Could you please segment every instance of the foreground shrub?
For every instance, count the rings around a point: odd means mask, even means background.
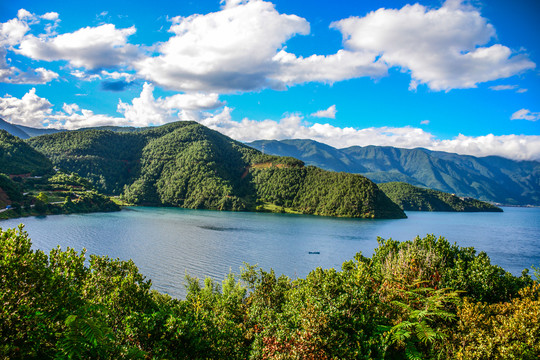
[[[21,227],[0,232],[0,359],[433,359],[538,359],[540,355],[540,284],[525,273],[518,278],[491,264],[487,255],[449,244],[445,239],[429,235],[406,242],[379,239],[380,244],[371,258],[357,254],[353,260],[344,263],[341,270],[316,268],[304,279],[290,279],[246,264],[238,281],[232,273],[220,285],[209,278],[201,284],[198,279],[187,278],[188,293],[184,301],[151,290],[151,283],[142,276],[133,262],[98,256],[87,258],[84,251],[53,249],[48,256],[40,250],[32,250],[30,240]]]

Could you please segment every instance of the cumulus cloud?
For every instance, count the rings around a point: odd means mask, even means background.
[[[18,17],[10,20],[4,23],[0,23],[0,82],[16,84],[44,84],[52,80],[56,79],[59,75],[53,71],[40,67],[36,69],[29,68],[24,71],[14,66],[10,66],[7,59],[7,52],[13,50],[13,47],[20,43],[30,29],[29,23],[36,21],[37,17],[24,9],[18,10]]]
[[[39,37],[28,35],[21,40],[19,46],[15,51],[20,54],[36,60],[43,60],[47,61],[64,60],[68,61],[71,66],[89,69],[113,68],[129,64],[140,55],[138,47],[127,42],[127,38],[136,32],[135,27],[118,29],[112,24],[105,24],[97,27],[86,27],[73,32],[55,36]]]
[[[63,107],[61,108],[68,114],[72,114],[75,112],[80,111],[80,107],[76,104],[70,104],[64,103]]]
[[[335,119],[336,114],[337,110],[336,109],[336,105],[333,105],[328,108],[329,109],[323,110],[321,110],[311,114],[312,117],[325,118]]]
[[[0,99],[0,117],[8,120],[16,124],[28,126],[35,126],[42,127],[41,123],[45,117],[51,113],[51,104],[47,99],[37,96],[35,92],[35,88],[31,88],[21,99],[8,95]]]
[[[299,56],[287,51],[286,43],[292,36],[309,34],[310,26],[306,19],[293,15],[279,13],[271,2],[260,0],[229,0],[222,2],[221,10],[213,13],[171,17],[171,39],[151,46],[151,55],[144,55],[144,47],[128,43],[128,38],[136,32],[135,27],[120,29],[111,24],[82,28],[71,33],[56,35],[55,28],[59,21],[58,13],[52,12],[37,16],[23,9],[19,10],[18,17],[5,23],[0,31],[0,40],[13,51],[36,60],[52,61],[63,60],[87,73],[80,79],[93,80],[100,70],[119,68],[137,70],[136,76],[166,88],[186,92],[226,93],[258,90],[266,88],[281,89],[301,83],[314,82],[332,83],[354,78],[365,77],[378,78],[386,76],[390,67],[396,67],[411,74],[410,90],[416,90],[417,86],[423,84],[436,91],[475,87],[480,83],[512,76],[536,66],[525,54],[512,52],[508,47],[493,42],[496,37],[495,29],[480,13],[478,9],[455,0],[448,0],[438,10],[417,4],[404,6],[400,9],[380,9],[361,17],[352,17],[331,23],[331,28],[341,31],[345,46],[334,54],[324,55]],[[15,76],[16,70],[6,64],[1,65],[4,80],[14,82],[35,81],[41,84],[54,78],[54,74],[44,69],[33,73],[42,76]],[[29,25],[43,20],[52,21],[46,28],[46,33],[36,36],[28,33]],[[103,83],[103,89],[118,90],[133,80],[114,81]]]
[[[23,20],[30,19],[28,20],[33,20],[36,18],[33,14],[26,10],[21,8],[22,9],[19,9],[17,14],[17,18]]]
[[[328,124],[314,123],[308,123],[299,115],[288,116],[278,121],[271,120],[257,121],[245,119],[239,122],[232,120],[231,109],[226,106],[223,111],[200,121],[202,124],[238,140],[247,142],[262,139],[274,139],[278,140],[294,138],[312,139],[339,148],[354,146],[365,146],[369,145],[390,146],[405,148],[414,148],[421,147],[433,150],[451,152],[468,155],[479,156],[495,155],[520,160],[540,160],[540,136],[514,135],[495,136],[491,134],[486,136],[474,137],[460,135],[452,139],[440,140],[432,134],[421,129],[408,126],[404,127],[375,127],[360,129],[350,127],[342,128]]]
[[[276,80],[280,83],[286,85],[291,85],[308,82],[315,82],[332,83],[348,79],[362,77],[366,76],[374,78],[382,77],[387,74],[387,66],[383,63],[376,60],[377,54],[368,52],[340,50],[335,54],[329,55],[315,55],[305,58],[296,56],[281,49],[272,59],[277,66],[275,74],[268,75],[270,79]]]
[[[221,11],[202,15],[193,15],[185,18],[179,17],[174,18],[170,31],[175,35],[159,47],[159,55],[141,60],[135,64],[140,75],[162,86],[182,91],[219,91],[224,92],[280,86],[272,82],[271,75],[276,73],[277,65],[272,59],[282,47],[286,40],[297,34],[307,34],[311,28],[306,20],[295,15],[279,14],[272,3],[259,0],[251,1],[227,1]]]
[[[411,74],[410,90],[416,90],[417,86],[423,84],[436,91],[475,87],[480,83],[512,76],[537,66],[524,55],[513,53],[508,47],[492,42],[496,35],[494,27],[473,7],[454,0],[447,1],[437,10],[417,4],[404,6],[400,9],[380,9],[361,17],[351,17],[330,24],[344,35],[344,48],[331,55],[298,56],[287,51],[284,43],[297,34],[309,34],[310,26],[306,20],[297,16],[278,13],[272,3],[260,0],[225,1],[221,11],[208,14],[173,18],[170,30],[174,35],[158,47],[158,55],[144,58],[134,64],[140,75],[162,86],[181,91],[207,91],[226,92],[258,90],[264,88],[281,88],[307,82],[321,82],[328,83],[361,77],[378,78],[387,75],[389,67],[397,67]]]
[[[156,99],[153,94],[154,89],[153,85],[145,83],[139,97],[133,99],[131,103],[125,103],[120,100],[117,108],[122,117],[114,117],[95,113],[91,110],[81,108],[76,104],[63,104],[62,111],[53,111],[53,105],[46,99],[38,96],[34,87],[20,99],[9,95],[0,98],[0,117],[16,124],[40,128],[45,127],[73,129],[84,127],[103,126],[107,125],[118,126],[131,126],[142,127],[165,124],[172,121],[185,120],[199,120],[206,111],[215,109],[223,105],[216,93],[210,94],[197,93],[187,94],[177,94],[172,96]]]
[[[389,127],[357,129],[351,127],[341,128],[329,124],[313,123],[306,122],[301,115],[295,114],[287,116],[278,121],[272,120],[257,121],[248,119],[244,119],[239,122],[232,120],[231,109],[225,106],[224,111],[199,121],[204,125],[214,129],[240,141],[252,141],[260,139],[275,139],[279,140],[292,138],[311,139],[337,147],[344,147],[356,145],[388,145],[400,147],[410,147],[425,146],[430,144],[433,136],[421,129],[407,127],[399,128]]]
[[[536,121],[540,119],[540,112],[531,112],[530,110],[526,109],[521,109],[512,114],[511,119],[512,120],[521,120]]]
[[[430,124],[430,120],[423,120],[419,123],[422,125],[428,125]]]
[[[4,60],[0,58],[0,82],[6,83],[19,84],[44,84],[49,82],[59,77],[59,75],[55,72],[41,67],[34,69],[29,69],[26,71],[22,71],[16,67],[8,66]]]
[[[436,91],[460,88],[474,88],[479,83],[509,77],[526,70],[534,68],[535,64],[522,54],[513,54],[509,48],[500,44],[487,45],[495,36],[495,28],[474,8],[463,4],[459,1],[446,1],[440,9],[431,9],[418,4],[405,6],[400,9],[382,9],[372,12],[361,18],[352,17],[333,23],[332,26],[342,32],[345,46],[352,51],[371,52],[380,56],[380,60],[392,67],[398,67],[411,73],[412,79],[410,89],[414,90],[418,84],[425,84]]]
[[[59,14],[55,12],[49,12],[42,15],[41,18],[46,19],[44,20],[54,21],[58,20],[59,16]]]
[[[37,95],[34,87],[20,99],[9,95],[0,98],[0,117],[11,122],[10,123],[39,128],[54,128],[75,129],[83,127],[88,127],[109,125],[118,126],[127,125],[125,118],[106,116],[108,115],[95,114],[92,110],[82,109],[76,104],[63,104],[62,111],[53,112],[53,106],[48,100]]]
[[[139,97],[132,100],[132,104],[125,103],[120,100],[118,106],[118,112],[124,114],[126,121],[135,126],[161,125],[172,121],[185,120],[199,120],[201,111],[209,110],[217,108],[223,105],[216,93],[209,94],[201,93],[178,94],[168,97],[156,99],[153,94],[154,86],[148,83],[145,83]]]
[[[540,136],[532,135],[508,135],[496,136],[492,134],[476,137],[461,135],[449,140],[439,140],[433,143],[429,148],[435,150],[444,151],[477,156],[479,157],[496,155],[517,160],[540,160]]]
[[[226,106],[220,111],[213,113],[205,110],[213,110],[223,105],[218,99],[216,94],[182,94],[156,99],[153,94],[153,86],[145,83],[139,97],[134,99],[131,104],[119,101],[118,110],[124,117],[112,117],[81,108],[76,104],[63,104],[62,111],[53,111],[53,105],[46,99],[36,95],[35,89],[32,89],[20,99],[7,95],[0,99],[0,117],[16,124],[37,127],[47,127],[71,129],[106,125],[121,126],[141,126],[158,125],[177,120],[197,120],[202,124],[240,141],[251,141],[261,139],[309,138],[339,148],[357,145],[361,146],[374,145],[408,148],[424,147],[429,149],[478,156],[496,155],[519,160],[540,160],[540,136],[514,135],[495,136],[491,134],[486,136],[474,137],[460,135],[452,139],[440,139],[422,129],[408,126],[404,127],[375,127],[360,129],[350,127],[342,128],[325,123],[309,123],[299,114],[289,115],[278,121],[272,120],[259,121],[247,119],[240,121],[234,121],[231,114],[232,109]],[[197,114],[198,117],[188,117],[189,113]]]

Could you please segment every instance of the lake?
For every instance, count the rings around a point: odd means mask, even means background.
[[[243,263],[257,264],[265,270],[272,268],[279,274],[285,274],[291,277],[305,277],[314,267],[339,268],[343,262],[352,258],[359,251],[370,257],[377,245],[377,236],[404,241],[428,234],[440,235],[461,246],[473,246],[479,251],[485,251],[494,263],[518,276],[524,268],[540,265],[540,208],[504,208],[504,213],[446,213],[408,212],[408,219],[382,220],[348,219],[298,215],[226,212],[169,208],[131,207],[120,212],[23,218],[0,221],[0,227],[4,229],[23,223],[33,242],[33,247],[47,252],[59,244],[62,248],[71,247],[79,251],[85,247],[89,254],[106,255],[124,260],[132,259],[146,277],[152,279],[153,288],[176,297],[185,297],[184,280],[186,274],[201,278],[208,276],[220,281],[230,272],[238,273]]]

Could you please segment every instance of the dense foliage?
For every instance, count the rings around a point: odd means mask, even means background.
[[[4,208],[8,205],[10,205],[14,202],[18,202],[22,201],[23,197],[23,192],[21,186],[12,180],[4,174],[0,174],[0,208]]]
[[[44,155],[37,151],[20,139],[10,134],[4,130],[0,130],[0,173],[11,175],[12,174],[21,174],[42,175],[51,173],[53,169],[51,161]]]
[[[10,209],[0,212],[0,219],[37,215],[81,213],[105,211],[119,211],[120,207],[107,196],[97,193],[88,180],[82,178],[76,174],[68,174],[56,171],[55,175],[31,178],[14,178],[18,181],[11,180],[7,176],[0,174],[0,206],[10,205]]]
[[[362,174],[377,183],[400,181],[423,187],[487,201],[510,205],[540,205],[540,161],[519,161],[493,156],[479,158],[472,156],[433,151],[421,148],[411,149],[377,146],[356,146],[339,149],[311,140],[296,140],[260,140],[247,144],[268,153],[283,156],[292,156],[303,161],[308,165],[313,165],[327,170],[340,171]]]
[[[379,218],[405,218],[404,212],[393,203],[370,181],[358,175],[338,174],[310,167],[304,169],[303,162],[292,158],[266,155],[194,122],[178,122],[155,128],[118,132],[110,130],[89,130],[61,133],[33,138],[28,143],[48,155],[57,167],[75,172],[91,181],[99,190],[113,194],[121,194],[127,202],[142,205],[159,205],[201,209],[236,210],[280,210],[287,208],[295,212],[320,215]]]
[[[22,228],[0,231],[0,357],[9,359],[351,359],[537,359],[540,355],[540,284],[525,273],[519,278],[490,263],[486,254],[449,244],[444,238],[429,236],[406,242],[379,239],[379,246],[371,258],[358,255],[339,270],[317,268],[304,279],[294,280],[248,265],[243,269],[240,279],[230,274],[221,285],[207,278],[202,285],[197,279],[187,278],[188,293],[184,301],[151,291],[151,283],[140,274],[133,263],[80,253],[71,250],[53,249],[48,256],[39,250],[32,250],[30,240]]]
[[[90,182],[75,174],[69,174],[54,171],[50,160],[23,141],[0,130],[0,219],[33,215],[72,213],[103,211],[117,211],[121,209],[108,197],[97,193]]]
[[[260,200],[307,214],[371,218],[396,218],[405,217],[401,210],[372,182],[363,176],[353,174],[332,172],[313,167],[289,167],[279,168],[273,166],[265,169],[257,169],[252,172],[255,186]]]
[[[477,212],[502,212],[502,209],[485,202],[470,198],[461,198],[455,195],[434,190],[417,187],[403,182],[391,182],[378,185],[381,190],[394,202],[400,206],[404,211],[442,211]]]
[[[55,165],[67,172],[74,172],[85,178],[89,179],[99,190],[111,194],[119,194],[125,185],[132,181],[139,166],[138,162],[145,139],[130,133],[117,133],[110,131],[87,130],[83,131],[64,132],[36,137],[28,140],[29,144],[49,157]]]

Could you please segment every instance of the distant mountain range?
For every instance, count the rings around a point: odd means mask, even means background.
[[[540,205],[540,161],[517,161],[495,156],[479,158],[472,156],[433,151],[421,148],[413,149],[403,149],[391,147],[373,146],[362,147],[358,146],[339,149],[311,140],[259,140],[246,144],[267,154],[293,157],[301,160],[308,165],[313,165],[328,170],[361,174],[377,183],[394,182],[405,182],[413,185],[455,194],[462,197],[468,197],[506,205]],[[12,124],[0,119],[0,128],[22,139],[26,139],[40,135],[57,133],[63,131],[55,129],[40,129]],[[94,130],[111,130],[115,132],[137,133],[152,129],[146,128],[101,127]]]
[[[62,131],[57,129],[42,129],[29,127],[20,125],[12,124],[0,118],[0,130],[4,130],[13,135],[18,137],[22,139],[27,139],[31,137],[48,134],[56,133]]]
[[[410,184],[455,194],[459,196],[473,198],[508,205],[540,205],[540,161],[517,161],[495,156],[479,158],[472,156],[433,151],[421,148],[405,149],[391,147],[371,146],[362,147],[358,146],[339,149],[311,140],[295,140],[259,140],[247,144],[268,154],[294,157],[303,161],[308,165],[313,165],[329,170],[362,174],[377,183],[392,182],[405,182]]]

